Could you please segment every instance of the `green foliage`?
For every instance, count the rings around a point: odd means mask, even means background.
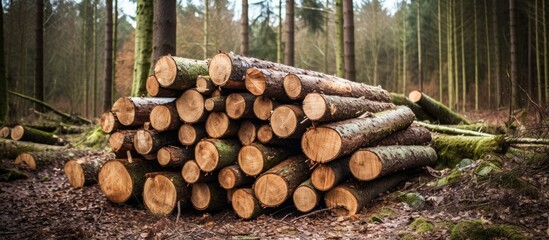
[[[520,240],[529,238],[522,234],[520,228],[512,225],[502,224],[488,224],[481,220],[465,220],[456,224],[453,228],[451,232],[450,239],[455,240],[475,239],[480,240],[501,239]]]
[[[397,201],[403,202],[407,204],[410,207],[414,209],[420,209],[424,207],[425,202],[425,198],[420,194],[416,192],[409,192],[411,193],[401,194],[401,195],[397,197]]]
[[[104,133],[99,125],[97,125],[92,131],[85,133],[83,139],[76,144],[77,147],[84,148],[89,148],[96,149],[98,150],[103,149],[107,146],[108,134]]]
[[[454,182],[461,178],[463,176],[463,172],[457,169],[453,169],[450,174],[444,177],[433,181],[428,183],[427,186],[432,187],[438,188],[444,186],[445,186]]]
[[[13,181],[19,179],[26,179],[28,176],[24,173],[16,169],[8,168],[3,167],[5,166],[0,165],[0,182],[4,182]]]
[[[434,227],[434,225],[425,219],[421,217],[415,219],[409,226],[413,229],[419,234],[423,234],[424,233],[433,231]]]
[[[267,8],[262,8],[262,12],[265,13],[264,17],[254,19],[251,24],[251,35],[250,54],[255,57],[272,61],[276,61],[276,53],[277,49],[276,44],[277,35],[276,32],[270,24],[272,20],[271,17],[273,13]]]
[[[327,5],[325,9],[322,3],[318,0],[302,0],[302,4],[301,8],[297,8],[297,16],[302,19],[309,32],[314,33],[324,31],[323,27],[324,23],[327,19],[325,19],[324,15],[324,11],[327,11]]]

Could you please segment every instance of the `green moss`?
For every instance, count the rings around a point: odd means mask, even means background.
[[[395,215],[395,211],[392,209],[388,207],[383,207],[379,210],[378,214],[379,216],[384,217],[394,217]]]
[[[399,237],[399,239],[404,240],[414,240],[418,239],[418,237],[410,233],[403,233],[399,234],[400,239]]]
[[[20,179],[26,179],[27,177],[28,176],[24,173],[16,169],[9,168],[5,168],[5,167],[0,165],[0,181],[6,181],[4,182]]]
[[[453,228],[451,232],[450,239],[455,240],[476,239],[480,240],[499,239],[512,239],[510,240],[529,239],[521,233],[521,229],[517,227],[512,225],[502,224],[487,224],[480,220],[465,220],[456,224]]]
[[[413,229],[419,234],[420,234],[433,231],[434,227],[434,225],[425,219],[420,217],[420,218],[415,219],[409,226]]]
[[[99,125],[97,125],[92,131],[88,132],[82,140],[75,145],[78,147],[90,148],[95,149],[103,149],[107,144],[108,137],[109,135],[103,132],[101,129]]]
[[[427,186],[432,187],[441,187],[452,183],[456,181],[463,176],[463,172],[458,170],[459,169],[454,169],[450,174],[444,177],[433,181],[428,183]]]
[[[476,175],[483,177],[487,176],[492,173],[499,172],[501,171],[501,168],[492,162],[488,161],[483,161],[476,167],[474,171]]]
[[[414,209],[419,209],[423,208],[425,202],[425,198],[420,194],[416,192],[411,192],[409,193],[403,194],[398,197],[397,196],[397,201],[403,202],[407,204],[410,207]]]
[[[504,152],[506,148],[504,138],[499,136],[491,137],[463,136],[436,135],[433,139],[433,148],[437,151],[439,159],[436,167],[439,169],[448,167],[452,168],[458,164],[462,159],[467,158],[475,160],[479,159],[488,154],[494,152]]]

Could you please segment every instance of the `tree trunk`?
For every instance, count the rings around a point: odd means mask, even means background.
[[[416,118],[417,119],[421,121],[426,121],[424,120],[433,121],[434,117],[430,115],[423,110],[421,106],[420,106],[416,103],[412,102],[405,96],[401,94],[391,93],[391,100],[393,104],[397,105],[401,105],[409,107],[414,113]]]
[[[232,202],[232,207],[234,211],[240,218],[245,219],[252,219],[257,217],[261,215],[262,211],[262,207],[257,199],[254,195],[252,188],[242,188],[236,190],[233,194],[231,204]]]
[[[205,60],[208,56],[209,40],[209,32],[208,27],[209,29],[209,9],[210,7],[209,0],[204,0],[204,7],[203,18],[204,16],[203,25],[203,51],[204,49],[203,56]]]
[[[275,108],[280,105],[279,103],[267,97],[263,96],[258,96],[255,100],[253,104],[253,111],[256,117],[261,120],[267,121],[271,116],[271,114],[274,109]]]
[[[392,134],[387,137],[382,139],[375,144],[378,146],[405,145],[427,145],[431,143],[431,132],[424,127],[418,126],[414,124],[405,129],[396,132]]]
[[[102,165],[107,161],[111,159],[112,155],[97,155],[93,156],[81,157],[69,160],[65,163],[64,167],[64,171],[68,181],[70,185],[74,188],[81,188],[85,186],[96,184],[98,181],[98,177],[99,171]]]
[[[248,13],[248,0],[242,0],[242,4],[241,23],[241,37],[242,35],[241,42],[241,55],[247,56],[249,53],[249,34]]]
[[[109,144],[109,145],[113,151],[113,152],[118,153],[124,152],[130,150],[134,150],[134,144],[133,144],[135,133],[136,135],[137,130],[121,130],[123,131],[118,131],[111,134],[108,140]]]
[[[225,111],[226,103],[227,96],[217,96],[219,97],[215,97],[207,98],[204,103],[204,107],[207,111],[214,112],[221,112]]]
[[[143,188],[143,202],[148,211],[154,215],[159,216],[166,216],[173,212],[177,211],[178,208],[183,208],[190,205],[191,191],[178,173],[174,172],[155,172],[146,174],[146,179]]]
[[[543,8],[542,16],[542,20],[543,34],[544,32],[543,39],[543,45],[544,67],[544,76],[545,82],[544,80],[545,88],[545,102],[546,106],[549,105],[549,77],[548,46],[547,35],[548,35],[547,31],[546,14],[547,11],[545,5],[546,1],[542,1],[542,10]]]
[[[276,45],[276,62],[278,63],[282,63],[283,54],[282,45],[282,32],[283,26],[282,19],[282,4],[283,0],[278,0],[278,24],[276,38],[277,38]]]
[[[437,165],[442,166],[453,167],[461,161],[462,159],[467,158],[475,160],[480,158],[489,153],[496,152],[505,152],[508,146],[507,145],[504,138],[499,136],[484,137],[478,136],[458,136],[440,135],[438,134],[433,137],[432,147],[436,150],[439,159]]]
[[[217,182],[211,182],[209,183],[197,183],[193,184],[192,188],[192,192],[191,201],[195,209],[202,211],[219,211],[227,208],[228,204],[226,200],[226,190],[220,187]]]
[[[134,66],[132,89],[132,93],[131,95],[135,97],[144,96],[146,93],[145,83],[150,71],[153,46],[153,1],[143,0],[137,0],[136,21],[135,51],[134,56],[135,61]]]
[[[92,152],[83,150],[63,150],[61,151],[57,151],[35,152],[24,152],[18,155],[15,160],[15,164],[25,164],[28,168],[32,170],[36,170],[41,168],[55,161],[60,161],[64,162],[70,159],[75,158],[81,157],[92,154]]]
[[[345,72],[344,71],[344,32],[343,34],[344,27],[343,0],[335,0],[335,40],[336,44],[335,48],[336,66],[336,76],[340,77],[344,77]]]
[[[176,9],[177,9],[176,0],[163,0],[161,1],[154,1],[153,10],[154,8],[153,27],[153,62],[158,61],[162,56],[169,55],[176,55],[176,25],[177,20]]]
[[[201,75],[197,77],[196,82],[196,90],[202,94],[206,96],[212,95],[213,92],[217,89],[216,87],[209,76],[203,76]]]
[[[116,116],[122,125],[129,126],[140,126],[149,121],[149,117],[150,113],[155,106],[172,102],[176,99],[172,98],[148,98],[126,97],[122,97],[115,102],[112,107],[112,111]]]
[[[271,168],[277,164],[285,160],[291,153],[291,152],[284,148],[278,147],[273,147],[265,146],[261,144],[257,143],[253,143],[247,146],[243,146],[240,150],[238,154],[238,164],[244,173],[249,176],[257,176]]]
[[[159,132],[179,129],[182,123],[178,116],[177,110],[173,101],[169,103],[155,106],[150,113],[150,123],[153,128]]]
[[[319,205],[321,197],[322,197],[322,193],[313,186],[310,178],[299,185],[295,190],[293,194],[293,199],[294,205],[298,211],[306,213],[311,211]]]
[[[222,168],[226,166],[231,165],[235,163],[238,157],[239,152],[241,145],[237,140],[229,139],[203,139],[195,146],[195,157],[196,161],[200,167],[204,172],[211,172]]]
[[[502,95],[501,89],[500,68],[500,59],[499,34],[498,23],[497,4],[498,0],[493,0],[492,3],[492,12],[493,30],[493,34],[495,54],[495,64],[496,68],[495,72],[496,98],[496,103],[498,109],[501,105],[501,96],[499,95]]]
[[[157,155],[157,160],[159,164],[163,167],[182,167],[185,162],[189,160],[194,159],[194,148],[188,148],[173,146],[165,146],[158,150]]]
[[[112,0],[106,0],[105,3],[106,18],[105,23],[105,50],[104,54],[105,59],[104,80],[103,110],[104,111],[108,111],[112,104],[113,68],[113,8],[113,4]]]
[[[179,129],[178,134],[178,138],[181,144],[185,146],[192,146],[194,145],[203,138],[207,137],[207,135],[204,124],[183,124]]]
[[[254,95],[259,96],[271,97],[279,99],[289,100],[284,90],[283,81],[284,83],[284,78],[288,73],[274,69],[249,68],[246,72],[245,79],[245,85],[247,90]]]
[[[8,80],[6,76],[6,64],[4,56],[4,32],[3,27],[0,30],[0,87],[0,124],[6,123],[7,118],[9,109],[8,100]],[[3,15],[3,11],[0,14],[0,26],[4,26]],[[0,2],[0,9],[3,9],[3,4],[4,3]]]
[[[63,139],[53,134],[28,127],[20,125],[16,125],[11,131],[11,139],[18,141],[28,141],[32,142],[39,143],[54,145],[64,145],[65,143]]]
[[[312,173],[311,178],[311,182],[314,187],[315,188],[321,191],[327,191],[331,189],[352,175],[349,169],[349,165],[350,157],[343,157],[325,164],[323,164],[317,167]]]
[[[226,105],[225,109],[228,116],[232,119],[251,118],[255,118],[253,110],[253,104],[256,98],[253,94],[247,93],[233,93],[228,95],[226,99]]]
[[[478,105],[479,101],[478,97],[479,89],[479,77],[478,54],[477,27],[477,7],[476,0],[474,0],[474,7],[473,5],[474,11],[473,15],[474,17],[474,34],[473,32],[474,38],[474,44],[473,42],[474,48],[474,66],[475,78],[474,76],[475,84],[475,97],[474,95],[475,101],[475,111],[478,111]]]
[[[295,189],[304,181],[309,178],[311,170],[306,162],[306,157],[302,155],[291,157],[275,166],[257,178],[253,186],[253,189],[256,196],[261,204],[267,207],[277,207],[283,203],[292,196]]]
[[[173,131],[161,132],[156,131],[152,130],[140,129],[135,133],[134,140],[134,146],[136,151],[140,154],[145,155],[158,152],[157,151],[161,148],[168,145],[173,145],[179,143],[176,135],[177,133]]]
[[[518,88],[520,87],[518,84],[518,73],[517,50],[517,40],[516,31],[515,8],[515,0],[509,0],[509,9],[510,21],[509,25],[510,29],[510,63],[511,67],[510,80],[510,88],[511,92],[510,101],[510,109],[514,109],[516,107],[520,107],[520,102],[518,98]]]
[[[319,122],[333,122],[358,117],[365,113],[370,112],[372,113],[384,111],[395,107],[395,105],[391,103],[376,102],[362,98],[341,97],[339,96],[327,95],[316,93],[309,93],[303,101],[303,111],[308,118],[312,121]]]
[[[0,151],[0,158],[14,159],[20,154],[26,152],[34,152],[53,151],[58,151],[67,149],[63,146],[58,146],[27,142],[16,141],[5,139],[0,139],[0,148],[3,151]]]
[[[409,97],[410,101],[418,104],[427,112],[432,116],[435,116],[436,120],[437,121],[442,124],[470,124],[470,122],[462,116],[455,112],[454,112],[447,107],[441,103],[431,98],[424,93],[416,90],[409,93]]]
[[[227,166],[220,170],[219,174],[218,175],[218,181],[223,188],[228,190],[243,186],[247,184],[252,183],[254,182],[255,178],[247,176],[245,174],[237,164],[233,165]]]
[[[426,146],[379,146],[357,150],[350,158],[349,167],[350,171],[355,178],[362,181],[369,181],[395,172],[434,164],[437,160],[437,154],[433,148]]]
[[[36,0],[36,33],[35,42],[36,46],[35,67],[34,97],[41,101],[45,101],[44,94],[44,32],[44,0]],[[35,108],[39,111],[43,111],[43,107],[35,104]]]
[[[156,77],[157,76],[152,75],[147,78],[146,85],[146,90],[150,97],[175,97],[180,96],[181,92],[176,90],[165,88],[161,86],[160,85]]]
[[[8,127],[4,127],[0,128],[0,138],[5,138],[9,139],[10,137],[11,129]]]
[[[303,136],[301,145],[304,153],[312,160],[316,162],[323,163],[328,162],[334,159],[350,154],[358,148],[370,145],[382,139],[399,130],[406,128],[413,122],[414,116],[412,111],[406,107],[400,106],[395,109],[378,113],[371,117],[351,119],[333,123],[330,123],[308,130]]]
[[[193,184],[199,182],[206,182],[215,181],[216,179],[216,174],[212,173],[206,173],[202,171],[201,170],[199,166],[195,160],[188,160],[190,161],[186,161],[182,168],[181,173],[181,175],[187,184]]]
[[[454,104],[453,100],[454,88],[453,67],[454,65],[453,60],[453,56],[452,45],[453,47],[452,38],[452,34],[453,30],[452,25],[452,18],[453,0],[449,0],[449,3],[447,3],[447,26],[446,30],[447,34],[447,66],[448,79],[447,83],[448,91],[448,106],[451,110]]]
[[[290,66],[294,66],[295,39],[294,36],[295,29],[294,24],[295,20],[294,11],[295,5],[294,0],[286,0],[286,31],[285,54],[285,64]]]
[[[418,62],[418,77],[419,87],[423,92],[423,81],[422,62],[421,33],[421,21],[420,0],[416,1],[417,5],[416,23],[417,31],[417,44],[418,54],[417,58]]]
[[[294,105],[281,105],[276,108],[273,112],[270,119],[270,123],[274,134],[281,138],[300,138],[307,129],[307,128],[311,126],[311,122],[306,117],[301,107]]]
[[[441,24],[442,20],[441,5],[441,1],[437,1],[437,13],[438,33],[438,85],[439,83],[438,89],[439,101],[442,101],[443,97],[443,79],[442,75],[443,70],[442,63],[442,29]]]
[[[208,115],[204,108],[204,102],[205,100],[203,95],[199,93],[196,89],[189,89],[184,92],[181,96],[176,99],[176,106],[179,117],[186,123],[195,123],[204,122]]]
[[[246,121],[241,122],[237,135],[239,140],[243,146],[252,144],[256,140],[257,132],[260,126],[260,124],[256,122],[249,120],[244,120]]]
[[[238,131],[240,124],[238,121],[230,119],[225,112],[211,112],[208,117],[205,125],[206,131],[210,137],[215,138],[227,138],[237,136]]]
[[[197,60],[167,55],[169,56],[160,57],[156,63],[154,70],[155,75],[160,85],[165,88],[181,90],[185,90],[196,87],[196,81],[199,76],[208,75],[208,66],[205,60]]]
[[[343,21],[343,25],[344,53],[344,66],[345,78],[351,81],[356,81],[355,58],[355,46],[354,29],[353,0],[343,0],[343,12],[344,17]]]

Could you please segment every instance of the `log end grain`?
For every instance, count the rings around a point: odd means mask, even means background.
[[[209,172],[213,171],[217,167],[219,160],[219,153],[216,147],[212,142],[203,140],[198,143],[195,147],[195,158],[197,163],[201,170],[205,172]]]
[[[336,183],[336,173],[334,173],[333,169],[325,166],[321,165],[314,170],[311,176],[311,182],[313,186],[317,189],[322,191],[326,191],[332,188],[333,188]]]
[[[293,199],[294,205],[298,211],[303,212],[309,212],[313,210],[317,205],[319,200],[319,196],[315,190],[305,186],[300,186],[295,189],[293,196]]]
[[[226,113],[222,112],[211,112],[208,117],[206,121],[206,131],[209,136],[213,138],[220,138],[226,134],[229,130],[230,126],[230,121],[231,121]]]
[[[119,132],[115,132],[111,134],[108,140],[109,144],[109,145],[114,152],[116,152],[120,151],[123,147],[125,140],[125,136],[123,133]]]
[[[257,96],[263,95],[265,93],[267,86],[265,79],[262,73],[262,72],[255,68],[248,68],[246,72],[245,85],[247,90],[251,93]]]
[[[284,79],[283,85],[285,91],[289,98],[294,99],[298,99],[302,93],[302,87],[300,78],[297,75],[293,74],[288,74]]]
[[[214,109],[215,105],[215,103],[212,98],[209,98],[205,100],[204,104],[204,108],[208,111],[212,111]]]
[[[208,69],[209,75],[213,83],[218,86],[222,86],[226,84],[230,77],[232,70],[232,61],[230,57],[225,53],[217,53],[211,60]]]
[[[193,184],[197,182],[200,178],[201,174],[201,170],[197,163],[193,160],[186,161],[182,168],[181,174],[183,178],[186,183]]]
[[[324,98],[323,98],[321,94],[315,93],[309,93],[311,94],[307,94],[307,95],[303,101],[303,111],[308,118],[312,121],[315,121],[321,119],[324,115],[327,109],[326,103]],[[335,112],[336,109],[330,109],[330,112]]]
[[[302,149],[306,156],[310,159],[316,162],[324,163],[334,159],[337,157],[342,146],[342,140],[340,135],[334,130],[330,128],[318,127],[308,130],[303,136],[301,142]]]
[[[123,97],[121,98],[120,98],[113,104],[112,109],[121,124],[127,126],[131,125],[134,121],[135,117],[135,107],[133,103],[129,98]]]
[[[185,122],[190,123],[194,123],[200,121],[203,117],[205,111],[204,106],[204,97],[199,92],[194,89],[189,89],[183,93],[180,97],[176,99],[176,107],[179,117]]]
[[[148,94],[152,97],[156,97],[158,94],[160,90],[160,85],[157,79],[154,75],[152,75],[148,77],[146,81],[146,89]]]
[[[209,207],[211,200],[211,198],[210,189],[208,185],[204,183],[196,183],[192,185],[192,190],[191,201],[193,206],[198,210],[205,210]]]
[[[196,80],[196,88],[199,92],[204,94],[209,95],[216,89],[211,80],[209,76],[198,76]]]
[[[263,170],[264,166],[264,162],[263,155],[260,149],[252,145],[247,146],[243,146],[240,150],[238,154],[238,163],[240,167],[245,174],[249,176],[256,176],[260,174]]]
[[[261,208],[257,200],[253,194],[251,189],[236,189],[232,195],[231,202],[233,209],[237,215],[241,218],[246,219],[251,219],[255,217],[261,213]]]
[[[178,134],[178,138],[181,143],[182,144],[186,146],[194,145],[197,141],[197,133],[195,129],[192,125],[188,124],[183,124],[179,129]]]
[[[421,92],[418,90],[414,90],[409,93],[408,98],[411,102],[416,103],[420,101],[422,97],[422,92]]]
[[[288,185],[284,178],[278,175],[274,174],[267,173],[259,177],[254,184],[253,189],[258,201],[267,207],[275,207],[281,205],[288,197]]]
[[[70,160],[65,163],[64,167],[64,171],[70,185],[75,188],[79,188],[84,187],[85,181],[85,176],[84,171],[82,167],[78,162],[77,160]]]
[[[274,137],[272,129],[269,124],[263,124],[258,130],[257,135],[257,139],[262,143],[266,144],[270,142],[273,138]]]
[[[154,76],[156,76],[157,80],[160,85],[164,87],[168,87],[172,85],[174,82],[176,78],[177,74],[177,66],[174,60],[171,56],[167,55],[169,56],[164,56],[158,59],[156,63],[155,62],[154,72]]]
[[[242,117],[246,109],[246,102],[244,98],[241,94],[237,93],[234,93],[227,96],[226,101],[226,106],[225,108],[228,116],[233,119],[238,119]]]
[[[271,116],[271,114],[275,106],[274,102],[270,98],[263,96],[258,96],[255,100],[253,104],[253,111],[256,117],[261,120],[268,120]]]
[[[232,170],[231,168],[226,167],[222,169],[221,169],[218,174],[218,181],[223,188],[228,190],[234,188],[236,184],[236,178],[237,178],[235,174]]]
[[[169,149],[164,147],[158,150],[156,158],[158,162],[161,166],[165,166],[169,164],[170,163],[172,159],[170,151],[168,150]]]
[[[352,155],[349,163],[349,167],[351,172],[354,177],[360,180],[365,181],[371,180],[377,178],[380,174],[382,170],[382,162],[378,156],[374,153],[370,151],[364,150],[358,150]]]
[[[163,131],[168,130],[173,121],[171,112],[168,106],[160,105],[158,105],[153,108],[150,114],[150,122],[153,128],[159,131]]]
[[[243,146],[244,145],[248,145],[252,144],[255,140],[257,135],[257,130],[256,125],[252,122],[247,120],[242,122],[239,129],[237,134],[239,139]]]
[[[272,113],[270,122],[272,127],[273,133],[279,137],[284,138],[288,137],[294,133],[298,125],[301,124],[296,113],[293,105],[283,105],[276,108]]]
[[[350,216],[357,213],[362,209],[359,209],[360,205],[357,199],[350,190],[342,187],[336,187],[326,193],[324,198],[326,207],[332,208],[335,213],[341,216]]]
[[[115,116],[112,112],[108,111],[102,114],[100,120],[100,125],[103,132],[107,133],[111,133],[116,130],[117,124],[117,120]]]
[[[146,155],[151,153],[153,149],[153,145],[154,137],[149,131],[145,130],[138,130],[135,135],[134,138],[134,145],[135,149],[139,154]]]
[[[24,132],[25,131],[23,126],[19,125],[16,125],[11,131],[11,138],[16,141],[17,141],[23,138]]]
[[[18,155],[15,160],[15,164],[25,164],[29,169],[34,170],[37,168],[36,159],[31,154],[27,153],[22,153]]]
[[[143,193],[143,200],[147,208],[152,214],[160,216],[165,216],[169,214],[176,208],[177,196],[177,190],[173,182],[167,177],[159,174],[147,178],[144,184]]]
[[[98,175],[98,180],[101,190],[106,197],[111,201],[117,203],[122,203],[128,200],[131,196],[133,190],[133,186],[132,179],[129,173],[122,162],[115,160],[106,162],[102,167]]]
[[[1,128],[0,129],[0,138],[9,138],[10,136],[11,131],[9,127],[3,127]]]

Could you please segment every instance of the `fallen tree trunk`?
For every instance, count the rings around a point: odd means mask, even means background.
[[[425,120],[429,121],[433,121],[434,117],[429,114],[425,111],[424,111],[422,107],[416,103],[412,102],[405,96],[401,94],[394,93],[390,93],[391,97],[391,102],[396,105],[401,105],[409,107],[414,113],[417,119],[421,121],[425,121]]]
[[[248,93],[233,93],[228,95],[226,99],[226,104],[225,109],[228,116],[232,119],[251,118],[255,118],[253,110],[253,104],[255,100],[256,96],[252,94]]]
[[[122,131],[118,131],[111,134],[108,140],[109,144],[114,153],[124,152],[130,150],[134,150],[134,137],[137,131],[138,130],[124,130]]]
[[[85,150],[68,150],[64,151],[57,151],[35,152],[25,152],[18,155],[15,160],[15,164],[25,164],[29,169],[34,170],[38,169],[55,161],[65,162],[70,159],[81,157],[94,154],[92,152]]]
[[[285,160],[292,153],[287,149],[279,147],[270,147],[257,143],[253,143],[247,146],[243,146],[238,153],[238,164],[244,173],[249,176],[256,176],[269,169],[273,167],[279,163]]]
[[[312,121],[321,122],[333,122],[358,117],[365,113],[370,112],[375,113],[391,109],[395,107],[395,104],[384,102],[378,102],[362,98],[358,98],[335,96],[327,95],[316,93],[309,93],[303,101],[303,111],[308,118]]]
[[[252,177],[246,176],[239,166],[240,165],[234,165],[226,166],[219,171],[218,177],[218,181],[223,188],[228,190],[243,186],[244,185],[254,182],[255,179]]]
[[[204,172],[211,172],[233,164],[236,162],[241,145],[237,140],[227,139],[202,139],[195,147],[195,157],[196,161],[200,167]]]
[[[396,132],[378,141],[375,145],[380,146],[403,145],[426,145],[430,144],[432,139],[431,132],[427,129],[417,125],[413,124],[405,129]]]
[[[206,131],[209,136],[213,138],[226,138],[233,137],[237,135],[240,124],[240,122],[235,120],[230,119],[225,112],[211,112],[208,117],[205,125]]]
[[[194,159],[194,148],[188,148],[173,146],[165,146],[158,150],[156,158],[159,164],[163,167],[182,167],[185,162],[189,160]]]
[[[294,190],[304,181],[309,178],[311,170],[306,162],[306,157],[302,155],[291,157],[278,164],[257,178],[253,186],[254,193],[261,204],[267,207],[275,207],[280,205],[293,195]]]
[[[188,188],[186,183],[182,179],[180,174],[173,172],[156,172],[152,173],[147,173],[143,189],[143,201],[148,211],[154,215],[161,216],[166,216],[175,211],[179,207],[183,208],[190,205],[191,190]]]
[[[253,219],[259,216],[262,212],[262,208],[259,202],[256,197],[255,197],[251,188],[242,188],[236,190],[232,195],[231,201],[232,207],[234,211],[240,218],[245,219]]]
[[[314,128],[309,129],[303,136],[301,143],[303,151],[311,160],[321,163],[325,163],[340,157],[348,155],[359,148],[371,145],[397,131],[406,128],[413,122],[414,116],[413,112],[408,108],[403,106],[399,106],[393,110],[381,112],[369,117],[351,119],[338,122],[330,123]]]
[[[196,90],[206,96],[210,95],[217,89],[215,85],[209,76],[198,76],[198,78],[196,80]]]
[[[98,177],[99,171],[101,167],[106,161],[111,160],[113,156],[105,154],[103,155],[89,156],[68,160],[64,165],[64,171],[70,185],[74,188],[81,188],[85,186],[96,184],[98,181]]]
[[[477,136],[488,137],[494,136],[494,135],[476,131],[474,131],[463,129],[447,126],[430,124],[422,122],[416,122],[414,123],[418,125],[426,128],[432,131],[442,133],[457,135]]]
[[[11,129],[8,127],[4,127],[0,128],[0,138],[10,138]]]
[[[208,66],[206,61],[202,60],[198,60],[179,57],[169,56],[170,55],[159,58],[155,64],[154,71],[154,75],[156,76],[159,83],[162,87],[173,89],[184,90],[196,87],[196,80],[199,75],[208,75]]]
[[[259,123],[249,120],[245,120],[241,122],[237,135],[239,140],[242,145],[249,145],[253,143],[256,140],[257,136],[257,132],[260,126]]]
[[[254,95],[259,96],[272,97],[278,99],[284,99],[289,100],[289,99],[284,90],[283,84],[284,78],[288,73],[271,69],[249,68],[246,72],[245,83],[246,89]]]
[[[52,145],[64,145],[64,140],[54,134],[42,131],[21,125],[18,125],[11,129],[11,135],[10,135],[13,140],[20,141],[27,141]]]
[[[191,184],[193,184],[199,182],[207,182],[214,181],[216,175],[212,173],[206,173],[202,171],[195,160],[190,160],[184,163],[181,171],[181,175],[186,183]]]
[[[352,175],[349,170],[349,165],[350,157],[343,157],[325,164],[322,164],[315,168],[311,175],[311,182],[313,186],[317,189],[321,191],[327,191],[331,189]]]
[[[323,193],[316,189],[312,184],[311,179],[308,179],[299,185],[296,189],[293,194],[293,199],[294,205],[299,212],[305,213],[309,212],[316,208],[319,204]]]
[[[25,142],[17,141],[6,139],[0,139],[0,149],[3,149],[0,152],[0,158],[14,159],[20,154],[26,152],[33,152],[56,151],[60,151],[68,148],[64,146],[59,146],[42,144],[29,142]]]
[[[179,96],[182,92],[172,89],[165,88],[161,86],[160,85],[156,77],[157,76],[152,75],[147,78],[146,83],[146,90],[150,97],[174,97]]]
[[[435,134],[433,137],[432,146],[436,151],[438,155],[437,167],[453,167],[461,161],[462,159],[467,158],[475,160],[480,158],[489,153],[495,152],[498,153],[502,153],[507,150],[508,146],[503,136],[492,136],[488,137],[474,136],[454,136],[439,134]]]
[[[431,98],[425,94],[417,90],[416,90],[409,93],[408,97],[410,101],[418,104],[427,112],[432,116],[435,117],[438,122],[442,124],[471,124],[468,120],[459,114],[451,110],[443,104]]]
[[[306,117],[301,107],[294,105],[281,105],[276,108],[273,112],[270,119],[270,124],[275,135],[281,138],[300,138],[307,129],[307,128],[311,126],[311,122]]]
[[[355,178],[362,181],[369,181],[399,171],[420,167],[428,166],[434,164],[437,160],[437,154],[434,149],[428,146],[380,146],[378,147],[365,148],[357,150],[350,158],[349,167],[350,171]]]
[[[254,100],[253,107],[253,111],[256,117],[261,120],[268,120],[271,116],[272,111],[278,106],[280,105],[280,104],[269,98],[264,96],[259,96]]]
[[[122,97],[116,101],[113,105],[111,110],[116,116],[121,124],[127,126],[140,126],[149,121],[149,117],[150,113],[155,106],[169,103],[174,101],[174,98],[149,98],[127,97]]]
[[[226,200],[226,190],[220,187],[217,182],[203,183],[194,183],[192,187],[192,192],[191,201],[195,209],[202,211],[219,211],[227,208],[228,204]]]
[[[161,147],[169,145],[174,145],[178,143],[178,140],[176,136],[177,133],[173,131],[160,132],[153,130],[139,129],[135,134],[133,144],[134,142],[134,147],[136,151],[140,154],[145,155],[157,152]]]
[[[152,110],[150,114],[150,123],[153,128],[159,132],[179,129],[182,123],[178,116],[177,110],[175,106],[175,103],[171,102],[171,103],[155,106]]]
[[[220,112],[225,111],[227,97],[225,96],[219,96],[215,97],[211,97],[206,99],[204,105],[205,109],[210,112]]]
[[[176,108],[180,119],[187,123],[195,123],[204,122],[208,115],[205,110],[204,105],[204,100],[205,102],[204,96],[195,89],[187,89],[181,96],[176,99]]]
[[[178,133],[178,138],[181,144],[185,146],[192,146],[196,144],[201,139],[207,136],[207,135],[204,124],[184,124],[180,126]]]

